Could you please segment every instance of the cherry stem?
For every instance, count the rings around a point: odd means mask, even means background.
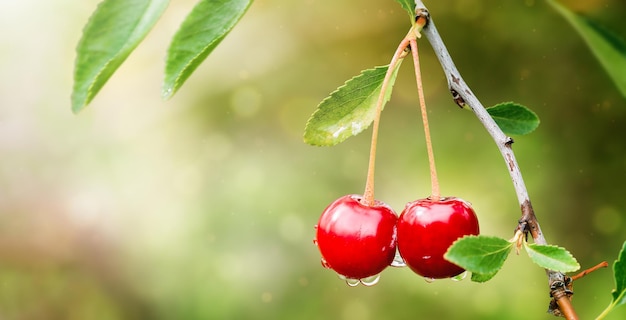
[[[385,99],[385,94],[388,88],[390,80],[398,63],[406,56],[405,50],[408,46],[409,42],[407,38],[405,38],[400,43],[391,60],[381,86],[381,90],[377,102],[375,112],[375,117],[373,121],[373,126],[371,143],[367,176],[366,184],[363,199],[363,204],[367,206],[375,206],[374,189],[374,180],[375,170],[376,150],[380,119]]]
[[[431,181],[431,200],[435,202],[440,201],[440,194],[439,185],[433,151],[430,132],[427,112],[421,76],[418,49],[416,39],[414,38],[409,40],[413,59],[418,93],[422,119],[428,156],[429,162]]]

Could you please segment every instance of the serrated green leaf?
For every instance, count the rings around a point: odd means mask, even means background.
[[[611,303],[605,309],[596,319],[597,320],[605,318],[614,308],[621,305],[626,304],[626,243],[625,241],[616,261],[614,262],[613,266],[614,278],[616,286],[611,292],[613,299]]]
[[[405,11],[407,12],[412,23],[413,25],[415,22],[415,1],[411,0],[396,0]]]
[[[571,11],[556,1],[548,1],[574,28],[579,33],[600,63],[611,78],[623,96],[626,97],[626,42],[621,38],[612,32],[602,27],[595,22],[579,15]]]
[[[171,98],[188,78],[234,27],[242,17],[251,4],[253,0],[201,0],[186,18],[172,40],[168,50],[166,61],[165,76],[162,95],[164,99]]]
[[[381,66],[365,70],[358,75],[347,81],[333,92],[319,104],[317,109],[312,115],[305,126],[304,141],[309,144],[319,146],[332,146],[344,141],[351,136],[356,135],[369,127],[376,115],[376,104],[381,91],[383,81],[389,66]],[[390,98],[394,82],[402,60],[399,60],[391,76],[384,99],[383,106]]]
[[[574,257],[565,249],[557,246],[551,245],[528,244],[527,242],[524,242],[525,249],[532,261],[543,268],[564,273],[577,271],[580,267],[580,266]]]
[[[472,273],[471,277],[471,281],[481,283],[486,282],[493,278],[497,273],[498,272],[493,272],[495,273],[488,274]]]
[[[473,273],[480,274],[476,276],[482,279],[490,275],[492,277],[499,271],[510,252],[513,245],[512,243],[504,239],[496,237],[478,235],[480,236],[466,236],[454,242],[444,256],[445,259]]]
[[[508,135],[522,135],[527,134],[535,130],[538,126],[540,122],[539,118],[533,111],[522,105],[511,102],[504,102],[488,108],[487,110],[503,132]]]
[[[74,73],[74,83],[72,95],[72,110],[75,114],[88,105],[112,75],[144,38],[151,29],[167,7],[169,0],[104,0],[99,5],[84,28],[82,36],[77,46],[77,54]]]
[[[626,304],[626,242],[625,242],[619,254],[618,259],[614,263],[613,268],[616,287],[612,292],[613,302],[616,306]]]

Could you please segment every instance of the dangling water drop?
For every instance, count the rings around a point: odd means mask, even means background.
[[[317,245],[318,241],[317,243],[317,239],[313,239],[313,244],[316,245]]]
[[[393,260],[390,265],[393,267],[406,267],[406,264],[403,259],[399,253],[400,252],[396,252],[396,254]]]
[[[162,92],[162,97],[167,98],[171,97],[173,93],[173,89],[170,87],[169,87]]]
[[[436,280],[434,278],[430,277],[424,277],[424,280],[428,283],[432,283]]]
[[[457,282],[462,280],[466,278],[468,272],[466,271],[464,271],[464,272],[456,276],[452,277],[451,276],[451,280],[456,281],[457,281]]]
[[[368,286],[372,286],[378,283],[380,279],[380,274],[376,274],[378,275],[371,276],[366,278],[360,279],[360,281],[363,285]]]
[[[361,280],[357,279],[347,278],[345,280],[348,286],[353,287],[357,286],[360,282],[361,284]]]

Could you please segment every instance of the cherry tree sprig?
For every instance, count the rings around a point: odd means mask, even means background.
[[[516,192],[522,213],[517,229],[531,234],[535,243],[545,245],[547,243],[536,217],[519,167],[512,149],[513,139],[504,134],[482,104],[472,92],[461,76],[453,61],[430,16],[426,7],[421,0],[415,0],[416,8],[416,17],[427,17],[428,23],[423,27],[422,32],[430,42],[443,69],[455,102],[461,107],[468,106],[474,113],[492,137],[505,161]],[[546,270],[549,279],[550,293],[555,299],[563,315],[568,319],[579,319],[569,299],[565,285],[565,277],[563,273],[550,270]]]
[[[413,55],[422,114],[426,114],[417,51],[417,41],[423,30],[433,47],[445,72],[454,101],[460,106],[472,110],[492,136],[504,159],[514,185],[523,216],[518,222],[514,237],[508,240],[497,237],[481,235],[463,236],[452,243],[443,254],[444,259],[472,273],[471,280],[482,283],[490,280],[497,274],[514,247],[518,255],[522,246],[531,260],[547,272],[551,298],[548,311],[555,315],[563,315],[570,319],[578,319],[570,302],[572,295],[572,283],[579,276],[569,277],[564,274],[580,270],[580,266],[572,254],[563,248],[547,244],[535,215],[518,165],[511,147],[513,140],[508,135],[523,135],[532,132],[540,122],[536,114],[524,106],[511,102],[505,102],[485,109],[462,79],[437,31],[421,1],[417,1],[417,11],[411,0],[397,0],[410,17],[413,25],[396,50],[390,64],[365,70],[339,87],[320,103],[307,122],[303,139],[306,143],[317,146],[332,146],[358,134],[374,123],[366,187],[364,197],[359,197],[359,203],[368,207],[377,203],[374,199],[374,173],[377,135],[381,112],[390,98],[393,85],[402,60],[410,51]],[[616,289],[612,292],[613,300],[603,315],[617,306],[626,304],[626,261],[626,244],[614,266]],[[434,167],[432,151],[429,147],[429,157],[433,187],[432,197],[439,194]],[[425,132],[428,136],[427,119],[423,116]],[[527,236],[530,232],[535,243],[528,243]],[[398,243],[398,249],[402,255],[402,248]]]

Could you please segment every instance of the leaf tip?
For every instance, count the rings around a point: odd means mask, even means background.
[[[306,144],[313,146],[318,146],[318,144],[316,144],[314,139],[312,139],[308,131],[305,127],[305,131],[303,135],[303,142]]]
[[[324,133],[313,129],[309,130],[309,128],[305,128],[305,132],[303,136],[303,141],[308,145],[320,147],[333,146],[345,140],[345,137],[343,140],[339,140],[328,138]]]
[[[76,115],[80,112],[89,104],[90,100],[86,97],[82,98],[83,97],[78,97],[78,95],[75,91],[72,95],[71,102],[71,109],[72,113]]]
[[[162,89],[161,96],[163,100],[168,100],[174,95],[176,91],[174,87],[168,84],[165,84]]]
[[[86,106],[82,105],[77,106],[73,105],[71,109],[72,113],[75,115],[79,114],[84,108]]]

